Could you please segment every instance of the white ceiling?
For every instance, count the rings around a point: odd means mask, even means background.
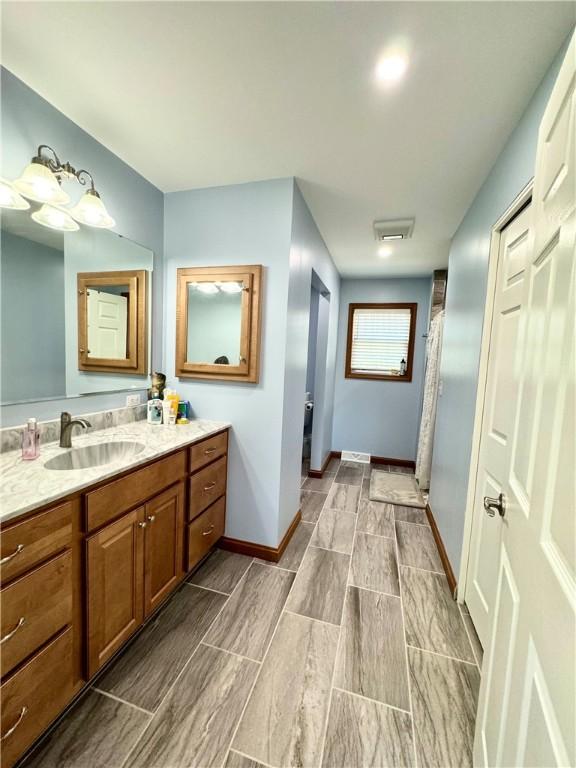
[[[574,4],[550,2],[231,2],[3,2],[3,62],[10,70],[162,190],[171,191],[295,175],[341,274],[360,276],[425,274],[446,264],[450,238],[574,21]],[[380,260],[371,229],[374,218],[416,217],[413,240],[396,244],[393,256]],[[377,87],[372,73],[380,54],[398,46],[410,55],[409,68],[403,82],[392,88]]]

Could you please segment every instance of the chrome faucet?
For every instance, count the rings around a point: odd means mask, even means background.
[[[62,412],[60,420],[61,429],[60,434],[60,447],[65,448],[71,448],[72,444],[71,440],[72,434],[72,427],[78,425],[86,429],[91,427],[91,423],[85,419],[81,418],[72,419],[71,413],[66,412]]]

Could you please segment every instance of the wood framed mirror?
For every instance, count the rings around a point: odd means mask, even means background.
[[[177,270],[176,359],[176,375],[180,377],[257,383],[259,375],[262,267],[258,265],[245,266],[181,268]]]
[[[147,374],[147,270],[77,273],[78,305],[78,370],[94,372],[113,372],[140,375]]]

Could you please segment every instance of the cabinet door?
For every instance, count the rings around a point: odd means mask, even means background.
[[[107,526],[87,540],[88,665],[90,677],[122,646],[143,621],[143,582],[144,564],[143,560],[144,506],[125,515],[117,521]]]
[[[145,511],[146,521],[145,538],[144,610],[146,615],[152,612],[176,586],[184,576],[184,551],[183,547],[184,519],[184,483],[181,482],[156,497],[146,504]]]

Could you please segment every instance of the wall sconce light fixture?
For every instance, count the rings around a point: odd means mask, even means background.
[[[79,229],[77,222],[97,228],[112,228],[115,224],[114,219],[109,215],[95,187],[92,175],[84,169],[77,170],[68,162],[61,162],[55,151],[47,145],[40,145],[36,154],[18,179],[12,183],[6,180],[0,179],[0,207],[22,210],[30,209],[30,205],[24,197],[43,204],[41,208],[31,214],[34,221],[49,228],[65,231],[74,231]],[[62,207],[70,201],[70,197],[61,187],[62,181],[69,181],[74,179],[85,187],[89,182],[90,186],[73,208],[67,209]]]

